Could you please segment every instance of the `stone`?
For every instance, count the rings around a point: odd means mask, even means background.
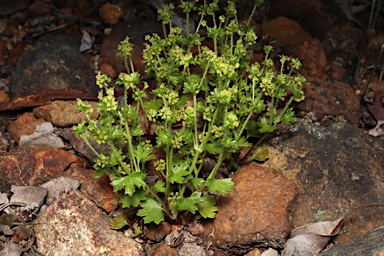
[[[59,199],[47,208],[35,221],[34,231],[36,236],[36,245],[40,253],[47,256],[52,255],[58,256],[77,255],[102,255],[129,256],[127,255],[138,256],[145,255],[143,248],[139,243],[130,238],[125,237],[123,233],[116,231],[110,229],[109,225],[110,219],[90,200],[79,191],[75,190],[70,192],[67,196]]]
[[[339,117],[355,125],[359,125],[360,98],[348,84],[337,81],[331,81],[328,79],[323,77],[321,78],[310,78],[307,83],[302,87],[305,94],[305,100],[299,103],[297,107],[299,116],[304,116],[307,112],[312,112],[316,115],[314,121],[318,121],[327,116]]]
[[[87,164],[84,160],[71,153],[61,149],[39,146],[28,146],[0,155],[0,172],[2,176],[0,180],[0,191],[9,191],[12,185],[25,186],[37,186],[43,184],[51,179],[64,176],[79,180],[81,184],[80,190],[100,207],[110,213],[117,208],[118,203],[107,175],[97,179],[91,176],[95,170],[84,168]]]
[[[112,3],[106,2],[108,3],[104,3],[99,9],[99,12],[100,16],[103,21],[104,22],[110,25],[112,25],[118,23],[119,19],[122,17],[123,13],[121,9],[118,5],[110,4]]]
[[[131,57],[135,68],[140,74],[143,74],[145,68],[144,61],[142,57],[142,52],[144,48],[144,38],[146,34],[150,34],[156,32],[159,34],[162,34],[161,24],[157,22],[145,19],[134,19],[133,22],[122,22],[118,24],[114,27],[112,31],[104,40],[100,50],[100,53],[102,60],[101,66],[103,67],[108,66],[108,74],[118,74],[122,72],[127,72],[124,62],[123,58],[116,56],[117,49],[120,42],[124,40],[128,35],[130,39],[130,42],[136,46],[133,49]],[[111,66],[106,65],[105,63],[111,64]],[[112,65],[113,70],[111,68]]]
[[[333,247],[319,254],[319,256],[358,256],[365,255],[380,256],[384,255],[384,226],[381,226],[364,235],[355,238],[344,244]]]
[[[276,40],[276,44],[279,46],[287,46],[299,44],[305,41],[310,39],[311,37],[308,32],[301,28],[299,24],[285,17],[281,16],[271,20],[263,24],[261,28],[263,33],[263,35],[267,35]]]
[[[326,127],[320,126],[307,121],[299,121],[277,137],[270,140],[268,148],[270,158],[263,165],[277,170],[289,179],[294,180],[297,185],[299,193],[293,216],[292,223],[295,228],[311,223],[345,218],[347,224],[350,219],[352,223],[341,229],[340,233],[350,233],[349,239],[343,239],[343,242],[352,239],[358,234],[364,234],[376,227],[384,225],[384,219],[381,212],[384,195],[384,181],[383,177],[384,167],[384,140],[365,134],[359,129],[347,123],[339,122],[332,122]],[[358,225],[360,230],[350,229],[354,225]]]
[[[77,110],[77,101],[69,101],[55,100],[51,104],[38,107],[34,108],[33,112],[37,118],[43,118],[48,121],[57,126],[63,127],[71,125],[79,124],[82,120],[86,121],[87,119],[83,112],[79,113]],[[93,112],[89,116],[94,119],[98,118],[99,114],[97,108],[98,102],[88,101],[93,108]]]
[[[208,234],[213,233],[214,238],[213,245],[223,249],[229,249],[236,254],[242,254],[258,245],[277,247],[282,247],[291,230],[290,215],[296,196],[295,184],[287,179],[276,171],[272,169],[262,167],[253,162],[240,168],[237,173],[233,176],[234,189],[225,196],[219,197],[217,201],[218,213],[213,221],[213,225],[207,225],[205,233]]]
[[[6,93],[2,90],[0,90],[0,104],[2,104],[10,101],[10,98],[7,93]]]
[[[54,90],[66,88],[91,94],[97,95],[98,89],[95,82],[94,73],[89,64],[86,55],[80,53],[80,36],[76,35],[65,34],[55,36],[45,41],[39,43],[31,49],[23,53],[18,62],[15,71],[12,75],[12,85],[10,88],[10,96],[14,97],[18,95],[34,95],[39,94],[48,89],[54,89]]]
[[[316,77],[323,73],[328,65],[326,52],[324,46],[321,41],[316,38],[311,38],[306,40],[305,40],[300,43],[290,46],[287,50],[287,54],[292,55],[300,60],[302,64],[302,69],[300,69],[300,73],[302,73],[306,77]]]
[[[165,244],[156,244],[151,250],[148,255],[151,256],[178,256],[180,255],[176,249],[170,247],[169,245]]]
[[[156,225],[157,224],[152,224],[147,228],[145,232],[145,236],[149,239],[153,241],[159,242],[167,235],[171,232],[172,228],[170,224],[166,222],[161,222],[160,224]]]
[[[35,132],[36,126],[45,122],[47,121],[42,118],[37,119],[31,112],[27,112],[22,115],[18,117],[15,121],[10,122],[8,126],[8,131],[16,142],[19,143],[21,135],[29,135]]]

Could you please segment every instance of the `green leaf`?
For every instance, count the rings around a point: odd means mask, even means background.
[[[208,195],[205,195],[201,197],[203,199],[201,203],[198,206],[198,210],[202,217],[205,218],[214,218],[218,209],[218,208],[216,205],[216,200]]]
[[[173,184],[175,183],[182,184],[186,183],[189,179],[190,177],[188,169],[189,167],[188,162],[180,162],[180,163],[173,166],[171,168],[169,175],[169,181],[172,185]]]
[[[120,229],[127,225],[128,225],[128,224],[125,218],[122,214],[120,214],[113,218],[110,224],[110,228],[113,229]]]
[[[141,144],[140,144],[133,150],[134,154],[139,162],[145,162],[155,158],[155,156],[151,154],[153,149],[153,148],[148,146],[144,146]]]
[[[188,210],[192,213],[195,214],[198,209],[197,205],[203,202],[203,200],[201,196],[201,192],[195,191],[190,197],[186,198],[178,198],[176,203],[180,211],[181,210]]]
[[[135,172],[123,177],[119,177],[113,178],[111,183],[110,184],[114,187],[113,192],[117,192],[122,189],[125,189],[125,194],[131,196],[132,196],[136,189],[135,187],[141,187],[146,185],[144,184],[146,184],[144,180],[146,175],[142,172]]]
[[[139,236],[142,232],[141,228],[139,226],[135,228],[134,237],[135,237]]]
[[[94,169],[96,169],[95,172],[93,172],[92,176],[95,178],[99,178],[105,174],[106,174],[106,170],[103,168],[98,168],[100,167],[96,168]]]
[[[199,187],[204,183],[204,179],[202,178],[193,178],[191,179],[192,185],[195,187],[193,188],[197,188]]]
[[[254,160],[262,162],[266,160],[267,158],[268,160],[268,149],[263,148],[259,147],[258,147],[252,152],[252,155],[251,159]]]
[[[165,182],[161,181],[163,180],[158,180],[154,186],[155,191],[164,193],[166,190]]]
[[[291,110],[287,110],[287,112],[281,117],[281,121],[286,125],[289,125],[297,121],[297,119],[294,115],[294,112]]]
[[[222,195],[226,195],[229,191],[233,190],[233,186],[234,184],[231,178],[221,179],[208,178],[206,182],[206,186],[209,188],[209,192],[213,194],[213,193],[218,192]]]
[[[138,189],[140,190],[136,190],[136,191],[132,196],[126,195],[124,195],[119,198],[119,202],[121,203],[123,208],[127,208],[131,206],[138,207],[141,202],[142,201],[143,201],[147,198],[146,193],[146,191],[142,189]]]
[[[164,148],[171,143],[173,137],[170,131],[168,130],[160,130],[162,131],[158,131],[156,140],[158,148],[159,147],[164,147]]]
[[[212,143],[207,143],[204,147],[205,150],[211,154],[216,155],[221,154],[223,152],[223,148],[221,147],[219,142],[217,141],[216,141]]]
[[[152,222],[158,224],[165,219],[162,211],[162,207],[152,198],[148,198],[143,204],[141,209],[138,210],[137,215],[141,217],[144,217],[144,223],[146,224]]]
[[[259,127],[259,132],[262,133],[269,133],[273,132],[276,128],[276,125],[272,125],[268,124],[267,118],[265,117],[261,117],[259,122],[257,123],[260,128]]]

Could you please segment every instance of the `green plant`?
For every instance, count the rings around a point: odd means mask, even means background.
[[[114,90],[110,85],[111,79],[101,73],[97,74],[97,83],[104,92],[100,92],[98,109],[100,116],[97,120],[89,119],[75,127],[75,134],[83,138],[91,146],[89,140],[95,141],[100,145],[108,145],[109,152],[98,152],[93,149],[97,157],[94,166],[95,171],[94,176],[99,177],[105,174],[109,176],[122,207],[138,207],[137,215],[143,217],[145,223],[160,223],[165,218],[181,221],[188,213],[206,218],[214,218],[217,211],[215,195],[225,195],[234,187],[231,178],[216,178],[219,168],[226,160],[234,165],[236,156],[241,148],[252,146],[248,139],[252,136],[257,136],[260,142],[269,134],[275,130],[278,123],[290,124],[296,120],[290,105],[294,101],[301,101],[305,98],[301,87],[306,81],[301,75],[293,73],[302,65],[298,60],[284,56],[280,57],[280,68],[276,71],[270,55],[272,46],[264,46],[265,58],[262,64],[250,61],[254,53],[248,48],[256,43],[257,38],[249,21],[243,24],[238,21],[233,0],[229,0],[224,14],[216,17],[219,8],[217,0],[209,4],[205,3],[198,7],[195,2],[181,2],[180,7],[185,14],[187,23],[184,35],[181,28],[172,26],[171,18],[175,15],[174,4],[167,5],[158,13],[164,29],[164,37],[154,34],[147,36],[143,56],[146,63],[146,75],[157,83],[156,89],[150,90],[147,82],[134,69],[130,55],[133,46],[128,38],[120,43],[117,55],[124,57],[128,72],[119,74],[117,83],[124,86],[124,99],[120,106],[114,95]],[[201,175],[206,156],[215,156],[216,164],[207,176]],[[190,13],[198,11],[200,18],[195,31],[189,31]],[[153,161],[158,175],[153,182],[147,176],[147,161]],[[87,102],[78,100],[79,111],[83,111],[88,117],[92,110]],[[120,216],[111,224],[115,228],[119,228],[127,224],[126,219]],[[155,160],[154,147],[163,150],[165,157]],[[257,159],[266,160],[266,152],[255,149]],[[132,96],[135,104],[128,104],[129,92]],[[256,1],[252,13],[263,1]],[[201,31],[206,31],[206,37],[202,37]]]

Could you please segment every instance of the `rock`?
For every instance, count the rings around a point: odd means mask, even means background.
[[[37,118],[43,118],[48,121],[57,126],[63,127],[80,123],[83,120],[88,120],[83,112],[79,113],[77,110],[77,101],[69,101],[55,100],[51,104],[38,107],[34,108],[33,112]],[[98,102],[90,101],[88,102],[92,107],[94,111],[90,114],[90,118],[94,118],[94,119],[98,118],[99,114],[97,108]]]
[[[172,229],[170,224],[166,222],[162,222],[158,225],[152,224],[146,229],[145,236],[149,239],[153,241],[159,242],[160,241],[167,235],[171,232],[171,228]]]
[[[178,256],[180,255],[176,249],[172,248],[168,245],[164,244],[156,244],[151,250],[148,255],[151,256]]]
[[[299,71],[306,77],[314,77],[318,76],[324,72],[328,64],[327,61],[327,57],[325,49],[323,44],[316,38],[310,38],[300,43],[290,46],[287,50],[287,54],[292,55],[300,60],[302,64],[302,69]]]
[[[127,72],[125,67],[123,58],[116,56],[118,46],[122,40],[123,40],[129,35],[130,41],[134,46],[132,53],[132,60],[135,68],[139,73],[143,74],[145,67],[144,62],[142,56],[142,52],[144,48],[144,39],[145,35],[157,32],[158,34],[162,34],[161,25],[157,22],[145,19],[134,19],[134,23],[123,22],[115,26],[112,31],[104,40],[100,50],[100,54],[103,61],[100,65],[109,67],[105,70],[109,72],[108,76],[109,75],[116,75],[122,72]],[[111,64],[111,66],[104,64],[105,63]],[[111,68],[112,65],[113,70]]]
[[[326,128],[306,121],[299,121],[279,136],[269,141],[269,160],[262,165],[275,169],[297,184],[299,195],[295,207],[292,223],[295,228],[314,222],[334,220],[345,217],[346,221],[351,218],[352,223],[345,230],[343,226],[340,233],[350,233],[349,241],[356,236],[356,230],[350,232],[349,228],[354,225],[360,225],[359,234],[363,234],[378,226],[384,225],[384,218],[379,213],[382,209],[384,190],[383,172],[384,168],[384,141],[365,134],[359,129],[347,123],[331,122]],[[365,208],[369,209],[372,213],[366,213],[364,218],[358,218]],[[377,212],[372,211],[375,207]]]
[[[7,138],[4,133],[4,132],[0,127],[0,154],[2,154],[8,151],[9,143]]]
[[[296,21],[304,29],[312,34],[317,36],[320,40],[327,38],[327,34],[330,29],[336,27],[336,24],[345,23],[349,20],[342,14],[338,5],[333,1],[323,1],[319,0],[307,1],[304,2],[300,0],[272,0],[269,4],[272,6],[279,6],[279,8],[270,8],[268,17],[271,19],[284,16],[291,20]]]
[[[0,90],[0,104],[2,104],[10,101],[10,98],[7,93],[6,93],[2,90]]]
[[[61,89],[66,88],[97,95],[98,89],[95,83],[94,73],[89,64],[86,55],[80,54],[80,36],[65,34],[56,36],[40,43],[35,46],[30,50],[24,52],[17,63],[16,69],[12,76],[12,80],[13,86],[10,87],[10,96],[14,97],[18,95],[32,95],[39,94],[43,91],[49,89]]]
[[[359,125],[360,98],[349,85],[338,81],[331,81],[325,78],[310,78],[307,83],[302,87],[305,94],[305,100],[299,103],[297,107],[300,115],[302,116],[309,112],[313,112],[315,116],[314,121],[318,121],[329,115],[335,117],[341,118],[355,125]]]
[[[260,250],[256,249],[253,249],[253,250],[249,252],[246,254],[244,255],[247,256],[260,256],[261,254]]]
[[[16,151],[12,151],[0,156],[0,172],[3,176],[0,180],[0,191],[8,191],[12,185],[27,186],[35,186],[43,184],[51,179],[64,176],[79,180],[81,184],[80,190],[98,205],[110,213],[117,208],[118,204],[113,189],[110,184],[110,180],[106,176],[96,179],[92,177],[93,170],[84,168],[86,162],[73,154],[64,150],[47,147],[36,146],[22,147]]]
[[[58,135],[54,133],[56,128],[53,127],[52,123],[48,122],[44,122],[44,123],[37,125],[35,129],[35,132],[29,135],[21,135],[20,138],[19,145],[20,147],[33,145],[48,146],[54,148],[65,148],[66,146],[64,142]]]
[[[79,160],[76,156],[64,150],[38,146],[31,146],[29,147],[25,147],[18,150],[12,151],[0,156],[0,172],[3,176],[0,180],[0,191],[6,191],[10,189],[11,185],[26,186],[35,186],[40,185],[52,178],[59,176],[63,176],[63,172],[73,163]]]
[[[35,130],[37,125],[38,125],[43,123],[47,121],[42,118],[37,119],[33,114],[34,113],[27,112],[22,115],[18,117],[15,121],[10,122],[8,126],[8,131],[18,144],[22,135],[28,135],[33,134]]]
[[[242,254],[261,244],[263,246],[282,247],[291,229],[290,216],[290,212],[296,196],[295,184],[287,179],[276,171],[268,168],[261,167],[254,163],[242,167],[233,177],[234,186],[234,190],[228,193],[225,197],[221,197],[217,200],[218,212],[213,222],[213,225],[207,225],[205,234],[210,234],[213,232],[214,240],[213,245],[223,249],[231,249],[233,254]]]
[[[287,46],[299,44],[305,41],[310,39],[312,37],[305,30],[301,28],[299,24],[285,17],[281,16],[271,20],[263,24],[261,28],[263,35],[267,35],[276,40],[276,44],[279,46]]]
[[[47,208],[34,222],[38,224],[34,228],[36,239],[36,245],[40,253],[47,255],[65,256],[70,255],[122,255],[130,255],[134,256],[139,255],[145,255],[142,246],[131,238],[125,237],[122,233],[110,229],[109,224],[110,219],[96,206],[79,191],[76,190],[69,193],[67,197],[61,198]]]
[[[381,226],[362,236],[360,236],[344,244],[337,246],[333,247],[326,251],[319,254],[319,256],[359,256],[363,255],[370,256],[380,256],[384,255],[384,226]]]
[[[112,4],[108,2],[104,4],[99,8],[99,10],[100,16],[103,21],[104,22],[111,25],[118,23],[119,19],[121,18],[123,13],[122,12],[121,8],[117,5]]]

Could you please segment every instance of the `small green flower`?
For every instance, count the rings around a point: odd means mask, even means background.
[[[239,122],[238,117],[232,112],[230,112],[226,114],[224,118],[224,126],[230,128],[228,129],[233,129],[239,126]]]
[[[116,56],[117,56],[121,57],[126,58],[130,56],[133,49],[133,44],[129,42],[129,37],[127,36],[123,41],[122,40],[118,46],[118,50]]]
[[[102,75],[100,71],[99,71],[96,76],[96,83],[99,87],[100,88],[107,88],[109,84],[112,80],[112,79],[107,76],[108,75],[103,74]]]

